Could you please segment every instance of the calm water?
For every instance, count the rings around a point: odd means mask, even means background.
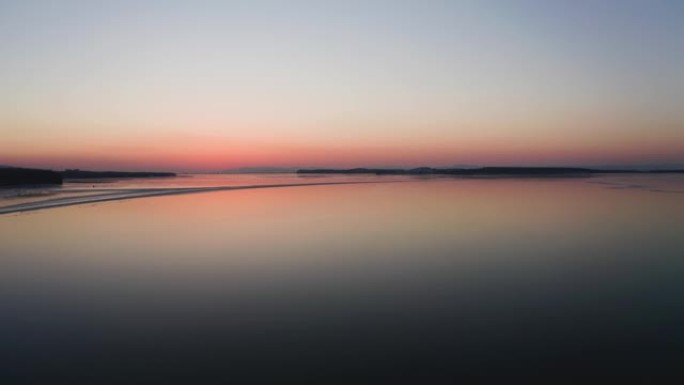
[[[566,376],[593,374],[662,376],[680,374],[684,355],[684,181],[680,176],[610,176],[572,179],[426,179],[394,178],[397,182],[237,190],[125,200],[0,215],[0,377],[2,381],[75,379],[90,380],[203,380],[210,379],[274,381],[429,383],[469,376],[532,375]],[[273,176],[219,176],[133,181],[89,185],[95,190],[159,187],[307,183],[294,175]],[[85,194],[81,185],[68,185],[54,194]],[[343,177],[325,177],[329,180],[352,181]],[[50,199],[51,195],[16,199]]]

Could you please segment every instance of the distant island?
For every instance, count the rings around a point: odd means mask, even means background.
[[[27,186],[48,185],[62,185],[64,180],[94,179],[117,178],[140,178],[163,177],[173,177],[177,174],[169,172],[134,172],[112,171],[87,171],[76,169],[68,169],[64,171],[59,171],[14,167],[0,167],[0,187],[17,186],[23,185]]]
[[[56,171],[40,169],[34,169],[10,167],[2,167],[0,170],[0,187],[19,185],[61,185],[63,181],[62,175]]]
[[[597,174],[640,173],[684,173],[684,169],[672,170],[649,170],[645,171],[637,170],[613,170],[567,167],[492,167],[470,168],[442,168],[420,167],[409,169],[387,169],[365,168],[341,169],[301,169],[296,172],[299,174],[362,174],[385,175],[449,175],[472,176],[576,176]]]

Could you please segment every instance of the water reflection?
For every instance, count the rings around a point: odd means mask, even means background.
[[[684,219],[682,195],[653,193],[645,189],[616,190],[582,180],[434,179],[430,181],[233,191],[161,197],[56,209],[0,218],[0,299],[5,310],[0,323],[4,343],[1,373],[9,378],[95,378],[200,379],[356,381],[360,379],[421,382],[476,375],[541,374],[563,377],[574,374],[674,374],[684,351],[684,310],[677,304],[684,287],[680,225]]]

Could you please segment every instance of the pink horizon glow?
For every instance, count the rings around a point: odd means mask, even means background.
[[[543,144],[533,144],[505,142],[468,141],[436,144],[416,143],[372,143],[310,144],[262,142],[238,143],[227,141],[204,141],[185,138],[155,144],[131,146],[85,145],[61,146],[56,150],[48,144],[33,146],[27,149],[19,148],[0,154],[0,164],[15,166],[57,169],[75,168],[98,170],[157,170],[180,171],[215,171],[243,167],[329,167],[333,168],[370,167],[415,167],[422,166],[445,167],[460,165],[485,166],[592,166],[677,165],[682,163],[681,143],[654,143],[638,146],[621,144],[595,145],[547,143]]]

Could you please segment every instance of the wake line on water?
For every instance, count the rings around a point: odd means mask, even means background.
[[[288,187],[320,186],[329,185],[359,184],[378,183],[389,183],[387,182],[372,182],[361,181],[357,182],[331,182],[263,185],[231,186],[199,187],[187,188],[159,188],[137,189],[127,189],[105,194],[92,195],[80,197],[71,197],[51,199],[8,206],[0,207],[0,215],[12,214],[17,213],[55,208],[85,204],[134,199],[140,198],[199,193],[236,190],[269,188]]]

